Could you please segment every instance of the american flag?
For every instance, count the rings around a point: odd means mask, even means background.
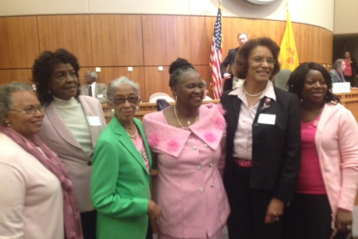
[[[215,99],[220,99],[220,98],[222,94],[222,80],[221,76],[220,67],[222,60],[222,1],[220,1],[218,9],[217,18],[215,24],[214,32],[213,37],[211,48],[210,61],[210,65],[212,69],[212,74],[213,82],[212,87]]]

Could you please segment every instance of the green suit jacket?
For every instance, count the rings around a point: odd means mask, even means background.
[[[91,181],[91,197],[94,208],[98,211],[97,220],[97,239],[145,239],[148,225],[148,202],[150,198],[150,175],[140,154],[124,128],[119,122],[116,117],[113,117],[110,123],[103,131],[98,139],[93,158],[93,169]],[[152,164],[151,155],[141,121],[135,118],[134,121],[141,134],[148,157],[150,168]]]

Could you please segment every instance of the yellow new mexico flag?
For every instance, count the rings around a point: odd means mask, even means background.
[[[297,51],[295,43],[293,31],[289,13],[287,10],[287,20],[285,32],[281,43],[281,48],[279,60],[281,64],[281,69],[288,69],[292,71],[299,65],[299,63]]]

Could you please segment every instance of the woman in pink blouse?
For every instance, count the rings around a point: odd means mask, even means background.
[[[349,50],[344,53],[344,59],[346,66],[346,68],[344,72],[344,77],[347,82],[350,82],[352,87],[354,86],[355,87],[357,86],[355,81],[358,76],[358,67],[355,58],[351,57]]]
[[[191,239],[202,238],[219,239],[229,213],[229,207],[220,172],[223,167],[223,156],[222,145],[225,132],[225,121],[217,105],[203,106],[202,102],[205,89],[205,85],[196,69],[184,59],[179,58],[169,66],[170,80],[169,84],[176,99],[176,104],[167,108],[162,111],[146,115],[143,119],[143,123],[150,147],[156,156],[158,164],[158,203],[162,210],[162,218],[157,221],[160,239],[173,239],[184,238]]]
[[[301,167],[295,193],[287,212],[284,239],[310,239],[347,238],[347,232],[351,230],[352,214],[358,180],[358,131],[357,124],[351,112],[338,103],[339,99],[328,90],[332,87],[330,75],[322,66],[313,62],[301,64],[292,74],[287,84],[289,91],[296,94],[301,100],[301,126],[302,148]]]

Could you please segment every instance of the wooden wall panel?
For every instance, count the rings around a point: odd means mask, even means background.
[[[299,56],[300,63],[310,61],[314,61],[320,63],[331,63],[332,59],[333,39],[333,33],[325,29],[319,27],[298,23],[292,23],[295,37],[296,46]],[[280,46],[285,30],[286,22],[268,20],[254,19],[228,18],[224,18],[223,23],[223,32],[224,36],[223,49],[223,57],[225,57],[229,49],[238,47],[237,36],[237,32],[246,31],[251,39],[262,37],[270,37]]]
[[[168,65],[179,57],[185,58],[190,60],[190,33],[189,16],[154,16],[144,15],[142,17],[144,52],[144,65],[149,66]]]
[[[90,15],[91,27],[91,34],[93,54],[93,66],[139,66],[143,65],[143,45],[141,15]],[[151,39],[144,44],[152,44],[153,39]]]
[[[36,17],[4,17],[0,19],[0,68],[4,69],[7,68],[28,68],[33,66],[34,60],[39,54],[39,46],[38,39],[37,22]]]
[[[63,16],[38,16],[38,26],[39,34],[40,50],[41,52],[47,50],[53,51],[60,48],[64,48],[74,54],[79,60],[81,66],[92,66],[93,64],[92,60],[91,39],[90,29],[89,22],[89,15],[65,15]]]
[[[101,67],[98,81],[107,84],[112,80],[124,75],[140,84],[142,101],[148,101],[149,96],[156,92],[164,92],[171,95],[171,91],[168,85],[169,80],[168,67],[177,57],[183,57],[190,61],[198,70],[202,77],[208,84],[211,97],[211,70],[209,66],[210,49],[215,21],[215,17],[195,16],[126,15],[67,15],[63,16],[13,17],[0,18],[0,79],[0,83],[10,82],[14,80],[30,82],[32,63],[42,50],[54,50],[61,47],[66,48],[77,56],[82,67],[80,73],[80,83],[84,84],[84,75],[87,70],[93,70],[97,67]],[[296,44],[300,62],[313,61],[320,63],[329,69],[332,61],[333,37],[332,32],[319,27],[298,23],[293,23]],[[246,31],[251,39],[264,36],[270,37],[280,45],[285,30],[286,22],[260,19],[223,18],[223,57],[224,59],[229,49],[238,47],[237,32]],[[134,72],[127,72],[127,66],[133,66]],[[161,73],[156,67],[160,65],[165,67]]]
[[[214,28],[216,18],[212,17],[190,17],[190,60],[193,65],[198,65],[209,64],[210,58],[211,46]]]
[[[158,92],[163,92],[169,94],[173,98],[171,90],[169,86],[169,75],[168,70],[169,72],[169,67],[164,67],[164,71],[158,71],[158,67],[144,67],[145,81],[144,86],[141,87],[146,89],[146,96],[145,100],[143,99],[144,102],[148,101],[151,94]]]
[[[9,83],[14,81],[27,83],[32,84],[31,80],[32,76],[32,72],[31,69],[15,69],[11,70],[0,70],[0,84],[4,84]]]

